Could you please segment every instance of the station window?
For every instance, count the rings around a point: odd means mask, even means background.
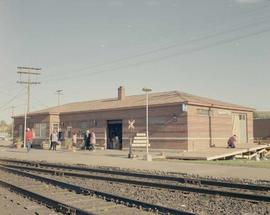
[[[68,127],[67,128],[67,136],[68,138],[72,138],[72,127],[70,126]]]
[[[239,114],[239,120],[246,120],[246,115],[244,114]]]
[[[23,131],[23,125],[19,125],[19,138],[22,139],[23,139],[24,134]]]
[[[37,123],[35,124],[34,125],[34,129],[35,137],[40,138],[46,138],[47,136],[47,124],[45,123]]]

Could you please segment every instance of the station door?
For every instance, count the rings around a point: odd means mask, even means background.
[[[232,126],[233,124],[232,133],[236,135],[237,135],[238,141],[240,143],[247,143],[247,115],[245,114],[233,113],[232,116]]]
[[[108,120],[107,123],[107,132],[108,136],[107,143],[107,149],[122,149],[122,120]]]

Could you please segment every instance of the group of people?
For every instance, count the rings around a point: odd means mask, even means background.
[[[96,138],[94,131],[91,131],[91,133],[88,129],[84,135],[84,141],[83,145],[84,149],[91,150],[95,150]],[[64,133],[61,131],[58,132],[58,133],[55,131],[53,131],[50,137],[50,143],[51,141],[50,150],[56,150],[57,145],[64,141]],[[76,132],[73,132],[72,135],[72,146],[76,146],[77,144],[78,137]]]
[[[96,138],[96,136],[93,130],[91,132],[88,130],[87,130],[84,136],[84,144],[83,148],[86,150],[95,150]],[[55,150],[58,143],[59,145],[63,139],[63,132],[59,131],[58,133],[55,131],[53,131],[50,137],[51,144],[50,149]],[[33,133],[31,129],[27,127],[26,132],[26,138],[27,148],[27,152],[29,152],[32,146],[33,138]],[[234,135],[230,137],[227,142],[227,147],[230,148],[235,148],[236,146],[237,141],[237,137],[238,136]],[[72,144],[75,145],[77,144],[77,134],[75,133],[73,133],[72,140]]]
[[[58,133],[55,131],[54,130],[50,136],[50,150],[53,149],[51,150],[56,150],[56,146],[61,143],[62,140],[63,142],[63,136],[61,131],[58,132]],[[26,131],[26,142],[27,152],[29,152],[32,146],[33,140],[33,133],[31,129],[29,128],[27,128]]]
[[[64,132],[61,130],[57,132],[56,130],[53,130],[50,136],[50,148],[48,149],[52,150],[56,150],[57,145],[59,145],[65,140],[64,136]]]
[[[96,137],[96,136],[93,130],[91,132],[88,130],[87,130],[84,136],[84,149],[87,150],[91,150],[95,151]]]

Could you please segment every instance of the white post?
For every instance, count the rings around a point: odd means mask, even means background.
[[[27,113],[28,105],[26,105],[26,107],[24,119],[24,148],[26,148],[26,131],[27,127],[26,129],[27,123]]]
[[[108,130],[104,129],[104,148],[106,151],[107,147],[107,131]]]
[[[15,106],[10,107],[12,108],[12,127],[11,134],[12,142],[14,145],[14,110]]]
[[[148,124],[148,91],[146,91],[146,137],[147,141],[146,148],[146,153],[147,159],[148,161],[149,153],[148,145],[149,141],[149,137]]]
[[[14,145],[14,117],[12,120],[12,127],[11,134],[12,142]]]
[[[152,91],[152,89],[148,88],[144,87],[146,88],[143,88],[143,90],[146,94],[146,159],[147,161],[151,161],[152,159],[151,155],[149,153],[149,130],[148,125],[149,127],[148,123],[149,125],[149,113],[148,109],[149,109],[148,93]]]

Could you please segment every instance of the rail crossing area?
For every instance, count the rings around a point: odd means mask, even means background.
[[[25,149],[19,149],[4,147],[1,143],[0,152],[0,207],[2,214],[270,214],[270,174],[267,168],[257,168],[186,163],[173,160],[155,159],[151,162],[141,159],[128,159],[128,151],[110,150],[80,151],[57,150],[57,151],[34,149],[27,153]],[[150,151],[154,158],[158,153]]]

